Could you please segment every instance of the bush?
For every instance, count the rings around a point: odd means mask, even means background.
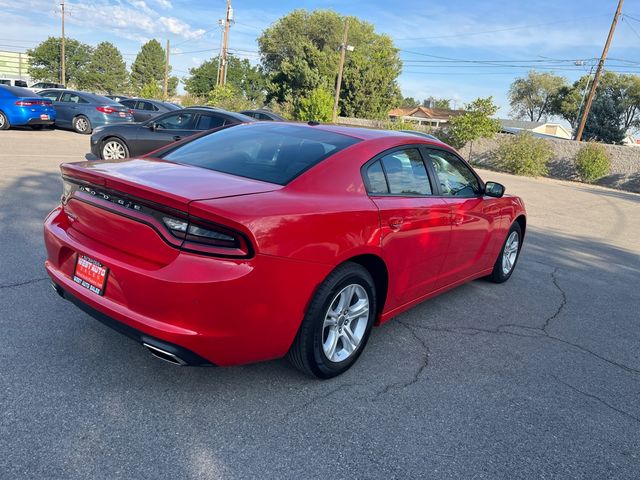
[[[581,180],[587,183],[592,183],[610,173],[610,159],[603,145],[592,143],[588,143],[577,152],[575,159],[575,167]]]
[[[331,122],[332,116],[334,97],[329,91],[321,88],[316,88],[307,95],[299,100],[295,114],[297,120],[304,121]]]
[[[533,135],[527,132],[522,132],[502,142],[496,152],[497,165],[501,168],[510,173],[518,175],[533,176],[542,176],[547,174],[547,164],[553,153],[551,148],[544,139],[535,138]]]
[[[254,104],[243,96],[241,92],[236,87],[228,83],[227,84],[217,86],[209,93],[206,104],[230,111],[237,111],[255,108]]]

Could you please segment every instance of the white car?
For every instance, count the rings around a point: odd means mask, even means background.
[[[11,86],[27,88],[27,82],[23,80],[17,79],[6,79],[0,78],[0,84]]]

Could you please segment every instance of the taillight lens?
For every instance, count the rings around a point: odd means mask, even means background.
[[[109,106],[99,106],[95,108],[102,113],[108,114],[112,114],[116,112],[116,109],[113,108]]]
[[[17,106],[22,106],[26,107],[38,105],[42,105],[46,106],[52,104],[50,100],[20,100],[15,102],[16,107]]]
[[[192,220],[187,220],[166,216],[162,217],[163,222],[172,234],[189,242],[225,248],[240,248],[242,243],[240,237],[226,228],[216,225],[201,225],[196,223]]]

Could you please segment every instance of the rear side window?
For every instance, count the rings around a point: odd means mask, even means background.
[[[128,100],[124,100],[120,102],[118,102],[125,106],[129,108],[135,109],[135,101]]]
[[[387,180],[389,193],[395,195],[431,195],[432,191],[425,165],[418,149],[411,148],[395,151],[381,158],[381,162]]]
[[[208,130],[216,128],[223,126],[224,122],[223,118],[217,116],[201,114],[197,123],[196,130]]]
[[[386,180],[384,172],[380,161],[376,161],[375,163],[371,164],[368,168],[366,172],[366,177],[367,189],[370,194],[389,194],[389,189]]]
[[[286,184],[308,169],[337,152],[358,142],[358,139],[344,135],[304,126],[267,123],[254,123],[250,125],[234,126],[197,138],[192,141],[168,151],[161,158],[179,163],[192,165],[230,174],[282,185]]]

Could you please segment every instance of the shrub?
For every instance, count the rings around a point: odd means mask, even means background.
[[[592,143],[586,143],[577,153],[575,157],[575,167],[581,180],[587,183],[592,183],[610,173],[610,159],[603,145]]]
[[[553,153],[551,148],[544,139],[536,138],[528,132],[522,132],[502,142],[496,152],[497,165],[501,168],[510,173],[518,175],[533,176],[542,176],[547,174],[547,164]]]
[[[207,100],[207,105],[209,105],[231,111],[236,111],[248,109],[256,107],[252,102],[245,98],[237,88],[231,84],[227,83],[228,84],[216,86],[209,94]]]
[[[304,121],[330,122],[332,119],[333,104],[334,100],[333,95],[328,91],[322,88],[316,88],[307,95],[299,100],[295,114],[297,120]]]

